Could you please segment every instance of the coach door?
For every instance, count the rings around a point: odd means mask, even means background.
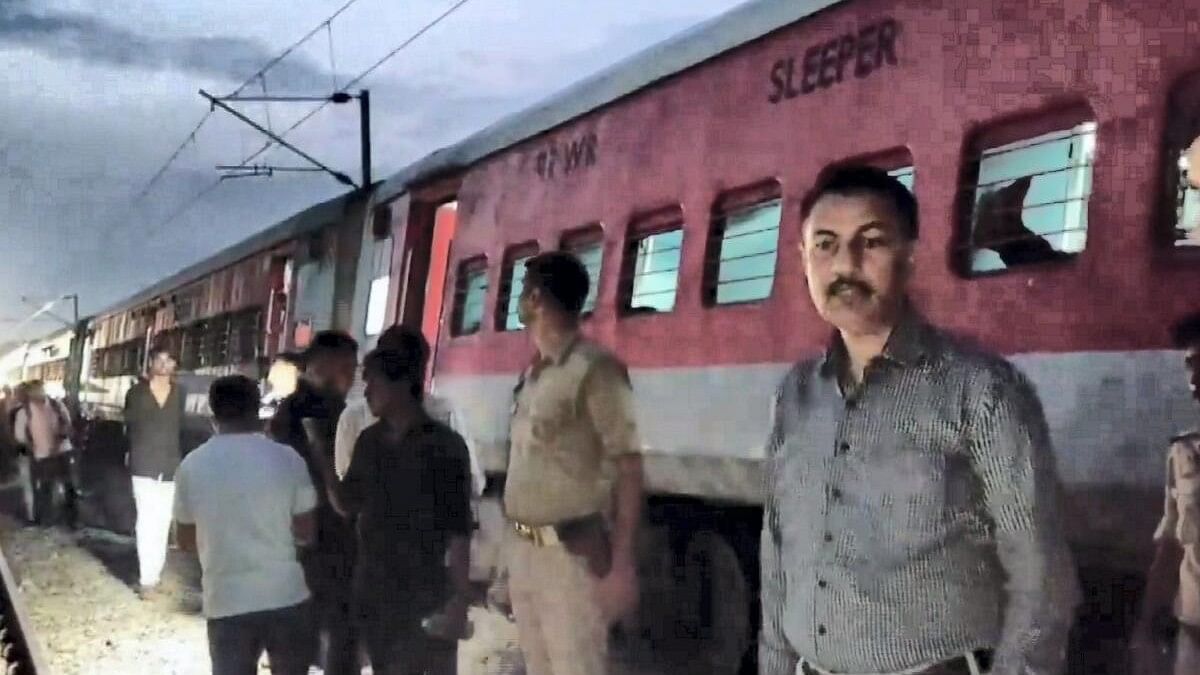
[[[404,232],[403,242],[396,252],[402,259],[393,261],[393,268],[402,270],[398,292],[397,323],[420,327],[432,350],[427,378],[431,376],[436,359],[439,339],[446,317],[443,312],[449,259],[458,219],[457,202],[451,192],[440,199],[419,202],[414,200]]]

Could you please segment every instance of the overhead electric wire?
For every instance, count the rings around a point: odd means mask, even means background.
[[[236,96],[257,79],[264,78],[266,72],[279,63],[324,28],[328,29],[333,21],[360,0],[347,0],[344,4],[332,14],[246,79],[230,96]],[[187,146],[194,142],[197,134],[214,113],[210,109],[158,169],[130,203],[130,210],[149,193]],[[265,90],[265,78],[263,84]]]
[[[342,88],[343,92],[360,82],[423,35],[469,2],[471,0],[458,0],[455,4],[419,29],[364,71],[349,81]],[[161,230],[188,211],[223,183],[219,178],[212,183],[152,229],[152,234]],[[331,101],[325,101],[310,111],[278,135],[283,138],[310,119],[327,106]],[[239,165],[244,166],[277,144],[269,140],[259,150],[240,161]],[[357,0],[349,0],[331,19],[335,16]]]
[[[459,0],[457,2],[434,19],[427,23],[371,66],[341,87],[342,92],[348,90],[360,82],[385,63],[463,6],[471,0]],[[332,101],[325,101],[308,112],[279,135],[281,139],[306,122],[327,106]],[[267,141],[261,148],[241,161],[240,164],[246,165],[276,145],[273,141]]]

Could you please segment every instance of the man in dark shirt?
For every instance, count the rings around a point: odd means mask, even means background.
[[[353,586],[355,616],[375,673],[394,675],[452,675],[456,672],[457,642],[464,632],[469,601],[470,474],[468,448],[460,435],[428,416],[422,404],[424,366],[418,342],[424,340],[416,331],[401,349],[375,350],[365,359],[364,374],[368,404],[380,421],[362,432],[345,479],[333,491],[334,504],[344,513],[357,515],[358,557]]]
[[[356,641],[350,616],[350,582],[354,561],[354,536],[352,525],[334,510],[328,500],[325,476],[333,471],[333,442],[338,419],[345,406],[345,398],[353,383],[357,364],[357,342],[343,332],[325,331],[316,335],[304,356],[306,369],[294,392],[283,400],[270,424],[270,434],[276,441],[292,446],[305,461],[318,495],[316,514],[317,529],[315,546],[304,554],[301,560],[314,601],[318,628],[325,644],[321,664],[326,675],[358,674]]]
[[[170,351],[163,346],[151,348],[148,376],[138,381],[125,396],[124,417],[129,444],[129,464],[137,513],[135,532],[139,563],[139,596],[145,598],[157,588],[165,562],[174,500],[174,473],[181,459],[181,440],[186,394],[173,380],[176,362]]]

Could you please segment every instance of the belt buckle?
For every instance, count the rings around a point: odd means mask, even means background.
[[[514,522],[514,529],[518,534],[528,540],[536,546],[543,547],[545,544],[544,538],[540,529],[523,524],[524,523]]]

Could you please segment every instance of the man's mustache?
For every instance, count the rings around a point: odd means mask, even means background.
[[[839,277],[830,284],[827,290],[827,296],[832,297],[840,293],[845,290],[854,290],[863,295],[871,295],[875,291],[866,283],[856,279],[845,277]]]

